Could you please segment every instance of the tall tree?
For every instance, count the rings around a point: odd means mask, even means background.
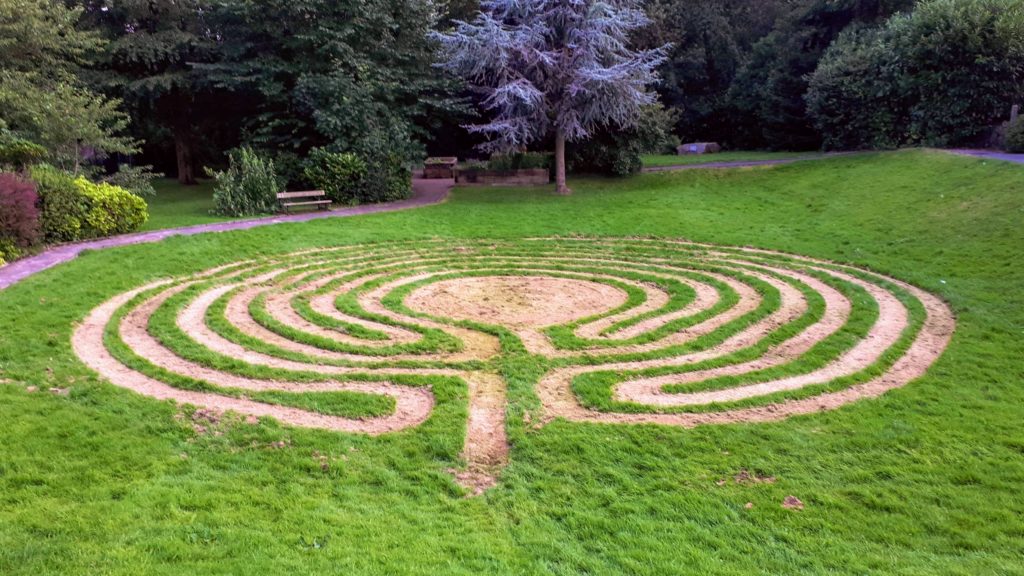
[[[405,157],[419,153],[417,121],[448,105],[446,81],[431,68],[433,51],[424,38],[439,16],[434,2],[415,0],[265,0],[261,2],[230,2],[217,14],[224,37],[224,62],[208,68],[216,82],[239,93],[253,94],[257,112],[250,117],[246,127],[250,141],[255,146],[304,154],[314,147],[327,146],[337,150],[369,153],[381,141],[383,148],[399,150]]]
[[[212,105],[204,106],[201,102],[208,87],[204,75],[195,68],[196,63],[209,62],[216,58],[216,36],[206,20],[211,8],[210,3],[202,0],[80,0],[90,24],[102,30],[108,40],[98,78],[105,88],[122,98],[131,109],[133,117],[155,122],[169,130],[174,143],[178,181],[189,186],[195,183],[197,160],[196,150],[200,133],[201,117],[222,113]]]
[[[51,162],[65,168],[77,171],[85,154],[98,158],[110,153],[129,153],[135,150],[135,141],[122,135],[129,118],[118,109],[119,101],[107,99],[91,91],[79,81],[79,73],[91,54],[102,46],[102,40],[94,33],[78,29],[82,9],[69,9],[57,0],[0,0],[0,129],[9,130],[46,148]]]
[[[494,115],[490,122],[467,127],[490,138],[481,148],[493,151],[521,149],[553,133],[555,145],[556,189],[559,194],[570,194],[565,175],[565,143],[587,139],[595,129],[607,126],[629,128],[638,121],[643,106],[656,102],[656,98],[647,88],[657,81],[656,67],[665,59],[666,46],[641,51],[630,48],[630,34],[650,23],[636,0],[489,0],[482,3],[483,11],[471,22],[460,22],[453,32],[433,35],[442,43],[442,67],[462,77],[483,95],[483,107]]]

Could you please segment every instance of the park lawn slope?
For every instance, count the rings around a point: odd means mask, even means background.
[[[647,174],[628,179],[576,179],[573,197],[554,197],[549,189],[457,188],[447,203],[415,210],[182,238],[88,254],[0,292],[0,422],[0,574],[215,574],[535,573],[864,574],[1008,574],[1024,572],[1021,487],[1024,483],[1024,337],[1024,227],[1024,167],[924,151],[903,151],[763,168]],[[464,390],[442,385],[437,412],[422,427],[379,439],[286,427],[265,421],[259,426],[203,421],[201,434],[191,412],[99,382],[70,351],[71,327],[102,301],[147,282],[261,255],[382,240],[504,238],[556,236],[652,236],[767,248],[855,264],[907,281],[946,299],[958,317],[951,346],[925,377],[901,389],[837,410],[774,423],[676,429],[656,426],[616,427],[557,422],[538,429],[510,420],[511,460],[498,486],[483,497],[466,499],[445,470],[456,462],[465,421]],[[540,374],[519,363],[507,371],[511,412],[537,402],[532,390]],[[732,479],[743,470],[777,479],[773,484],[742,484]],[[803,511],[783,510],[779,503],[790,494],[806,503]]]
[[[747,162],[792,159],[806,159],[821,156],[819,152],[758,151],[757,151],[726,151],[718,153],[697,155],[649,154],[642,157],[643,167],[684,166],[725,162]]]

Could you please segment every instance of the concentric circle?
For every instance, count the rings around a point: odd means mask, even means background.
[[[545,370],[535,387],[544,423],[554,418],[603,423],[648,423],[683,426],[776,419],[835,407],[903,385],[923,374],[947,345],[955,325],[952,313],[940,299],[903,282],[849,266],[773,252],[659,240],[592,238],[549,238],[501,241],[385,243],[318,250],[242,262],[186,277],[162,280],[119,295],[94,310],[74,333],[73,347],[84,362],[115,384],[152,397],[277,419],[286,424],[376,435],[414,427],[429,419],[435,403],[433,388],[440,379],[462,380],[469,389],[465,484],[487,487],[507,457],[504,385],[497,368],[508,361],[526,361]]]

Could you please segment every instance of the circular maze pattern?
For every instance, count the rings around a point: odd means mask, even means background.
[[[507,458],[505,385],[500,370],[510,359],[542,366],[529,418],[540,425],[558,417],[574,421],[692,426],[702,424],[773,420],[830,408],[887,391],[922,375],[947,345],[954,328],[953,314],[940,299],[903,282],[853,267],[775,252],[660,240],[596,238],[545,238],[493,241],[384,243],[315,250],[232,264],[187,277],[161,280],[120,295],[96,308],[75,331],[73,345],[80,359],[113,383],[151,397],[278,420],[286,424],[376,435],[415,427],[428,419],[434,408],[436,379],[459,379],[468,389],[465,471],[455,474],[467,486],[488,487]]]

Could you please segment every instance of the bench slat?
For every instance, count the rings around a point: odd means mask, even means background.
[[[286,202],[282,203],[282,206],[287,207],[293,206],[316,205],[327,205],[333,202],[330,200],[323,200],[319,201],[313,201],[291,202]]]
[[[277,193],[276,197],[279,199],[301,198],[310,197],[322,197],[326,195],[324,191],[320,190],[316,190],[314,191],[283,192]]]

